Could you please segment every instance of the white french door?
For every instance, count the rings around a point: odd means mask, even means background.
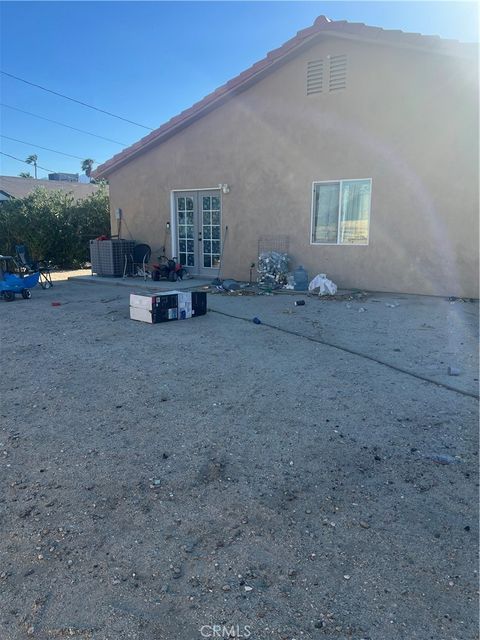
[[[220,268],[221,250],[221,203],[220,190],[202,190],[198,191],[174,192],[175,219],[177,256],[180,263],[188,268],[189,272],[194,275],[212,275]]]

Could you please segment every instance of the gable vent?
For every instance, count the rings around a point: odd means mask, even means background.
[[[346,55],[339,55],[337,56],[331,56],[330,58],[329,91],[335,91],[341,89],[346,89],[347,60]]]
[[[317,93],[321,93],[323,89],[323,60],[315,60],[307,62],[307,95],[309,95]]]

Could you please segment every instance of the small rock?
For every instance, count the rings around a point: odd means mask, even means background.
[[[252,591],[253,589],[253,587],[245,585],[244,588],[245,591],[248,592]]]
[[[370,527],[369,523],[365,521],[361,520],[359,523],[359,524],[362,528],[369,529]]]
[[[231,589],[232,588],[228,585],[223,585],[222,588],[223,591],[226,592],[230,591]]]
[[[423,457],[429,460],[438,464],[446,465],[451,464],[455,464],[460,462],[460,460],[456,458],[446,454],[428,454]]]
[[[347,574],[343,576],[345,580],[349,580],[351,577],[351,576]]]

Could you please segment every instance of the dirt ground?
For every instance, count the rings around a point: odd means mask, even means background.
[[[300,296],[209,296],[210,313],[200,318],[151,326],[128,319],[128,287],[57,281],[51,290],[34,289],[32,299],[0,304],[3,373],[0,438],[0,639],[191,640],[226,636],[264,640],[472,640],[478,637],[478,430],[477,303],[401,295],[372,294],[350,300],[322,300]],[[458,376],[447,375],[449,365],[461,370]],[[306,306],[293,306],[298,298],[305,298]]]

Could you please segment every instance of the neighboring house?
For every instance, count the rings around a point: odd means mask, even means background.
[[[48,175],[48,180],[59,181],[74,182],[78,182],[79,180],[79,174],[63,173],[51,173],[49,174]]]
[[[321,18],[231,81],[99,167],[93,175],[109,179],[113,229],[117,228],[116,209],[121,209],[129,231],[138,242],[148,242],[156,253],[163,244],[196,274],[216,276],[223,250],[222,275],[247,280],[251,263],[257,261],[259,246],[283,242],[292,258],[292,268],[302,263],[312,277],[323,271],[342,288],[478,297],[478,51],[475,45]]]
[[[71,193],[75,200],[84,199],[99,190],[101,185],[89,184],[82,184],[77,182],[73,182],[16,177],[12,176],[0,176],[0,202],[3,200],[23,198],[27,196],[37,188],[44,188],[50,191],[60,190]]]

